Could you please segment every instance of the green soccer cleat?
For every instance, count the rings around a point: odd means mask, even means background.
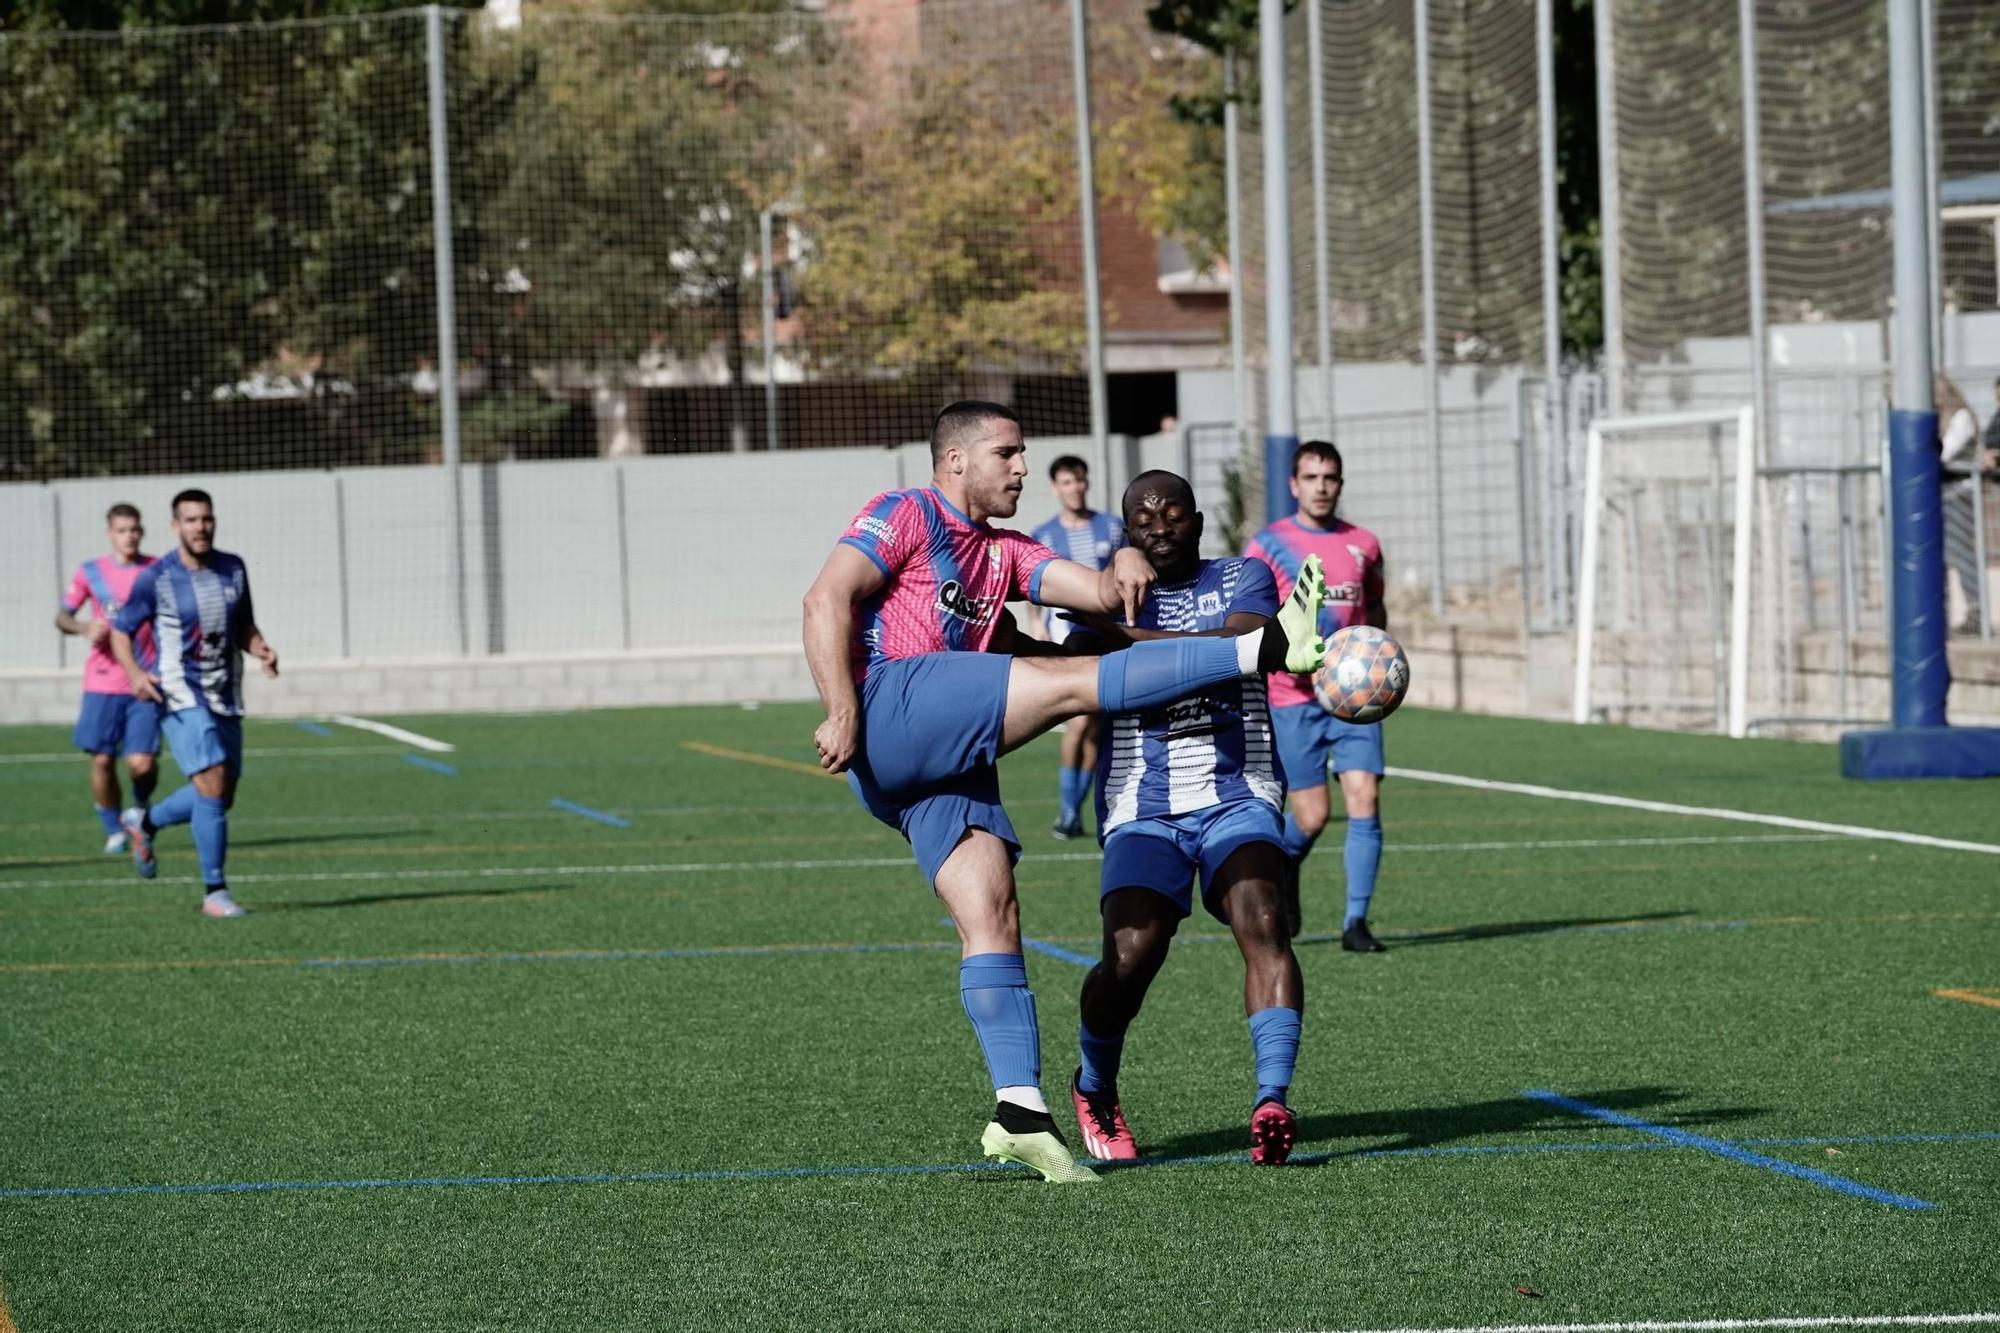
[[[996,1107],[994,1119],[982,1133],[981,1147],[988,1158],[1017,1163],[1038,1172],[1048,1183],[1086,1184],[1098,1182],[1099,1176],[1078,1163],[1047,1113],[1036,1113],[1002,1102]]]
[[[1329,596],[1321,561],[1317,554],[1309,554],[1301,563],[1292,591],[1278,611],[1275,621],[1282,637],[1266,634],[1267,657],[1276,657],[1282,652],[1282,660],[1264,665],[1267,671],[1308,675],[1316,671],[1325,661],[1327,645],[1319,633],[1320,611]]]

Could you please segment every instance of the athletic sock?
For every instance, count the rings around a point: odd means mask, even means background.
[[[961,1000],[980,1042],[996,1092],[1040,1088],[1039,1036],[1033,995],[1028,987],[1024,956],[1018,953],[987,953],[964,958],[960,967]]]
[[[198,794],[191,783],[180,787],[148,812],[147,821],[154,830],[191,821],[194,815]]]
[[[1383,846],[1379,817],[1359,817],[1348,820],[1344,852],[1347,886],[1346,912],[1343,929],[1367,915],[1375,885]]]
[[[1319,834],[1306,834],[1301,828],[1294,817],[1288,813],[1285,819],[1283,835],[1283,846],[1285,851],[1295,864],[1301,862],[1314,846]]]
[[[220,799],[197,795],[192,820],[192,831],[204,882],[211,890],[224,887],[224,864],[227,846],[227,805]]]
[[[1082,800],[1079,778],[1085,777],[1082,770],[1062,766],[1059,770],[1059,782],[1060,812],[1064,823],[1072,822],[1079,814]]]
[[[1296,1063],[1302,1024],[1302,1014],[1294,1009],[1271,1007],[1252,1013],[1248,1020],[1253,1044],[1258,1090],[1253,1107],[1267,1100],[1285,1101]]]
[[[1079,1042],[1081,1053],[1081,1065],[1076,1086],[1083,1092],[1097,1092],[1115,1088],[1122,1059],[1122,1050],[1125,1038],[1123,1033],[1110,1037],[1101,1036],[1092,1032],[1087,1026],[1079,1024]]]
[[[109,836],[118,834],[122,828],[120,821],[119,811],[99,805],[93,806],[104,832]]]
[[[1158,706],[1195,693],[1206,687],[1235,680],[1247,673],[1239,664],[1237,644],[1248,635],[1235,638],[1189,638],[1140,642],[1125,650],[1101,657],[1098,672],[1099,711],[1112,713],[1134,711]]]
[[[1081,809],[1088,800],[1095,773],[1089,768],[1079,768],[1074,770],[1075,793],[1072,811],[1080,814]]]

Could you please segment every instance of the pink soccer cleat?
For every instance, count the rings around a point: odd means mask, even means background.
[[[1080,1069],[1072,1081],[1072,1099],[1086,1152],[1091,1158],[1101,1161],[1135,1161],[1139,1156],[1135,1141],[1126,1123],[1114,1092],[1107,1090],[1089,1092],[1081,1091],[1078,1080]]]
[[[1267,1099],[1254,1110],[1250,1126],[1252,1164],[1274,1166],[1286,1163],[1296,1139],[1298,1127],[1296,1118],[1290,1109],[1280,1102]]]

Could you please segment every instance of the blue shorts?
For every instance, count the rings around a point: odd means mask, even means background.
[[[86,691],[84,695],[78,721],[73,732],[73,742],[79,749],[94,755],[156,755],[160,749],[160,705],[131,695]]]
[[[1357,724],[1339,720],[1316,703],[1273,708],[1271,712],[1281,774],[1289,791],[1324,786],[1329,762],[1334,772],[1357,771],[1383,775],[1385,768],[1381,723]]]
[[[243,750],[241,718],[213,714],[206,708],[198,706],[166,713],[162,726],[178,767],[189,777],[220,764],[233,775],[241,773]]]
[[[997,768],[1011,659],[1002,655],[944,651],[871,666],[862,688],[862,734],[847,780],[868,813],[904,834],[926,879],[934,885],[937,872],[970,828],[984,829],[1007,844],[1011,858],[1018,859],[1021,843],[1000,802]]]
[[[1140,819],[1114,827],[1104,842],[1100,898],[1122,888],[1141,887],[1163,895],[1175,903],[1184,917],[1192,913],[1192,882],[1199,871],[1204,906],[1216,919],[1228,922],[1213,878],[1230,856],[1246,844],[1269,843],[1283,857],[1283,819],[1277,810],[1260,800],[1245,799],[1177,816]]]

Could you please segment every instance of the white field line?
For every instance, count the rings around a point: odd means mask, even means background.
[[[908,854],[881,857],[655,863],[616,865],[463,868],[455,867],[233,875],[231,884],[283,883],[366,882],[408,880],[481,879],[544,876],[579,877],[732,872],[768,870],[912,867]],[[1819,836],[1754,835],[1734,837],[1651,838],[1556,841],[1411,844],[1384,848],[1402,852],[1438,852],[1521,849],[1534,850],[1636,846],[1683,846],[1813,842],[1834,840]],[[0,888],[14,889],[130,886],[135,880],[130,874],[111,877],[66,878],[14,881],[0,880]],[[1032,853],[1023,857],[1024,862],[1097,862],[1102,854],[1093,852]]]
[[[347,756],[401,753],[401,747],[384,745],[368,746],[341,746],[249,748],[244,753],[249,757]],[[37,763],[78,762],[88,758],[80,750],[59,753],[39,754],[0,755],[0,765]]]
[[[1646,811],[1758,824],[1861,839],[1887,841],[1941,849],[2000,855],[2000,844],[1981,843],[1865,826],[1840,824],[1719,808],[1694,806],[1471,777],[1437,772],[1389,767],[1388,775],[1440,784]]]
[[[450,752],[455,750],[455,745],[377,721],[346,714],[334,714],[323,717],[326,721],[379,734],[415,747],[434,752]]]
[[[1746,1329],[1812,1329],[1862,1327],[1926,1327],[2000,1324],[2000,1313],[1860,1316],[1782,1317],[1674,1321],[1631,1321],[1588,1323],[1553,1323],[1361,1330],[1345,1330],[1341,1333],[1704,1333]]]

